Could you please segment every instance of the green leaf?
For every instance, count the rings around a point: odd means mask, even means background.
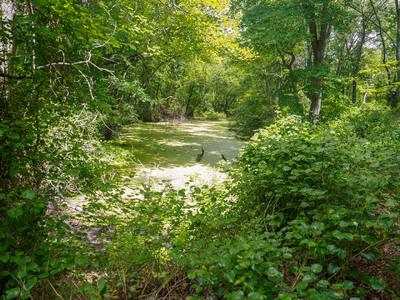
[[[39,277],[41,279],[48,277],[50,274],[47,272],[40,274]]]
[[[106,284],[106,282],[104,278],[103,278],[97,281],[97,287],[100,293],[101,293],[105,290]]]
[[[276,268],[272,267],[269,267],[267,270],[267,275],[270,276],[276,276],[280,273],[279,272]]]
[[[398,204],[398,202],[393,199],[387,199],[385,205],[386,203],[386,206],[392,207],[396,207]]]
[[[321,280],[317,283],[317,287],[319,288],[323,288],[324,289],[328,287],[329,285],[329,281],[327,280]]]
[[[2,254],[1,256],[0,254],[0,261],[2,261],[4,263],[8,262],[9,258],[10,260],[10,255],[6,254]]]
[[[26,299],[30,298],[31,294],[30,296],[30,291],[28,290],[22,290],[19,297],[21,299]]]
[[[227,299],[236,300],[240,300],[244,299],[244,292],[241,290],[234,292],[229,295],[230,297]]]
[[[18,297],[20,294],[20,289],[18,288],[12,288],[14,289],[7,290],[6,293],[6,299],[12,299]]]
[[[248,299],[249,300],[263,300],[263,296],[260,294],[256,292],[251,292],[250,294],[249,292]]]
[[[374,163],[373,162],[370,166],[371,168],[375,168],[379,167],[380,163],[378,162]]]
[[[30,200],[34,198],[35,196],[35,192],[31,190],[27,189],[28,190],[24,190],[22,193],[22,197],[25,199],[30,199]]]
[[[231,270],[231,271],[223,275],[224,278],[230,283],[234,283],[235,281],[236,272],[233,270]]]
[[[15,177],[18,173],[18,169],[13,167],[10,167],[9,169],[9,173],[11,177]]]
[[[313,264],[311,267],[311,271],[314,273],[318,273],[322,271],[323,268],[322,265],[318,264]]]
[[[25,278],[27,274],[26,270],[19,270],[17,274],[17,278],[20,279]]]
[[[333,274],[337,272],[340,268],[339,267],[335,265],[330,263],[327,268],[328,272],[328,273]]]
[[[382,278],[378,277],[372,277],[369,279],[369,283],[371,287],[375,290],[385,289],[384,288],[386,287],[385,283],[384,283]]]
[[[354,288],[354,286],[353,282],[347,280],[342,283],[343,287],[347,290],[350,290]]]
[[[336,245],[330,244],[332,245],[327,245],[326,248],[329,252],[329,253],[334,254],[338,252],[339,250],[339,249]]]
[[[13,140],[20,139],[20,135],[19,134],[14,132],[14,133],[9,134],[8,137],[11,139],[15,139]]]
[[[319,222],[315,222],[310,226],[316,231],[323,231],[325,228],[324,223]]]
[[[361,255],[369,260],[373,260],[377,259],[380,255],[380,254],[377,250],[373,249],[370,249],[366,250],[366,251],[362,253],[363,254]]]
[[[16,218],[21,215],[23,214],[23,213],[22,209],[14,207],[14,208],[9,209],[7,212],[8,216],[12,218]]]
[[[313,282],[316,278],[315,275],[311,274],[307,274],[303,277],[302,281],[305,282],[309,283]]]
[[[37,278],[36,276],[34,277],[28,281],[25,285],[26,290],[31,290],[37,282]]]

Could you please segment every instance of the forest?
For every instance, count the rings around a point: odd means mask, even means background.
[[[4,0],[0,1],[0,299],[225,299],[230,300],[299,299],[400,299],[400,0]],[[180,189],[166,181],[159,189],[146,181],[132,193],[126,193],[126,183],[138,174],[131,164],[134,153],[116,142],[116,136],[127,126],[159,122],[190,122],[194,120],[228,120],[232,134],[246,142],[238,157],[219,164],[226,179],[216,184],[198,184],[193,180]],[[81,206],[72,205],[71,198],[82,196],[86,199]],[[205,154],[202,147],[198,160]]]

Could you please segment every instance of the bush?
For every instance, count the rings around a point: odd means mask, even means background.
[[[204,115],[207,120],[219,120],[227,118],[225,117],[227,116],[223,113],[213,112],[206,112]]]
[[[283,211],[288,219],[298,216],[299,209],[310,209],[326,203],[335,203],[344,205],[348,207],[359,207],[364,205],[367,197],[372,194],[376,197],[380,197],[393,187],[397,173],[396,167],[398,151],[396,147],[389,146],[385,148],[367,143],[365,140],[350,136],[346,138],[329,131],[323,131],[314,127],[295,116],[288,116],[267,128],[259,130],[254,136],[238,160],[236,171],[232,172],[240,204],[246,211],[255,210],[259,214],[271,214]]]
[[[389,128],[394,125],[391,118],[391,111],[387,106],[375,102],[371,102],[360,105],[361,106],[348,109],[338,118],[328,124],[329,128],[340,134],[355,134],[355,136],[362,138],[368,137],[370,139],[375,137],[380,138],[382,134],[387,133]]]
[[[198,240],[193,242],[180,261],[184,268],[190,270],[188,276],[196,281],[195,287],[199,294],[210,293],[230,299],[340,299],[354,297],[371,297],[375,294],[385,294],[390,297],[396,296],[399,257],[387,254],[390,247],[397,243],[399,227],[397,221],[400,211],[397,192],[400,183],[398,177],[399,147],[372,143],[356,136],[356,132],[341,135],[316,128],[296,116],[289,116],[266,128],[258,131],[244,150],[231,173],[234,187],[231,193],[237,198],[233,202],[229,220],[237,220],[242,226],[233,230],[234,236],[226,234],[218,239]],[[380,265],[380,260],[386,260],[386,266]]]
[[[234,130],[236,131],[238,136],[243,137],[249,138],[253,135],[255,130],[264,126],[271,123],[273,119],[273,108],[269,107],[265,105],[266,99],[254,97],[242,103],[242,105],[238,107],[234,113],[235,126]]]

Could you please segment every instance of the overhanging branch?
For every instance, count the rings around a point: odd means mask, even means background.
[[[15,75],[11,75],[3,73],[0,73],[0,77],[6,78],[17,79],[32,79],[32,77],[28,75],[20,75],[22,76]]]

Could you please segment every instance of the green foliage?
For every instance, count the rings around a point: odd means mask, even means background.
[[[206,112],[204,115],[204,117],[208,120],[219,120],[227,118],[225,117],[227,116],[223,113],[211,112]]]
[[[348,109],[349,80],[359,81],[366,100],[368,92],[386,103],[387,92],[395,87],[396,62],[375,65],[380,59],[376,42],[359,64],[349,63],[357,51],[346,44],[352,30],[339,31],[347,21],[341,2],[289,1],[275,2],[245,1],[243,41],[262,53],[261,57],[239,48],[235,41],[237,27],[227,16],[228,1],[102,1],[38,0],[33,2],[15,1],[10,20],[2,14],[0,26],[0,87],[0,295],[1,299],[59,297],[100,299],[189,296],[193,298],[222,297],[229,299],[317,299],[372,298],[377,294],[398,297],[399,258],[385,250],[398,248],[400,130],[394,112],[375,102]],[[109,140],[118,126],[141,119],[151,120],[184,115],[190,117],[208,112],[205,117],[213,119],[236,110],[239,135],[251,136],[256,129],[270,124],[277,116],[273,109],[287,107],[286,112],[303,114],[308,110],[310,94],[316,92],[313,78],[324,78],[323,126],[316,128],[299,117],[290,115],[257,132],[231,170],[226,188],[189,185],[180,191],[167,184],[160,190],[148,185],[132,195],[116,187],[114,183],[124,184],[123,178],[116,175],[109,163],[123,163],[131,155],[99,141],[102,137]],[[334,25],[336,44],[329,51],[334,54],[323,67],[313,68],[309,53],[312,39],[305,28],[315,22]],[[65,197],[87,193],[82,209],[68,202]],[[391,6],[384,20],[392,34]],[[349,51],[344,62],[339,48]],[[386,54],[393,60],[394,50]]]
[[[181,258],[182,267],[191,270],[188,277],[196,280],[195,288],[200,293],[211,293],[231,299],[270,298],[339,299],[372,295],[376,289],[394,296],[390,275],[383,278],[376,273],[364,268],[363,264],[374,264],[378,258],[384,258],[392,268],[396,268],[398,258],[385,255],[385,249],[393,243],[398,243],[398,220],[400,208],[396,191],[399,187],[398,174],[398,146],[393,147],[393,143],[383,144],[374,144],[352,134],[341,135],[315,128],[298,117],[290,116],[281,119],[275,124],[258,131],[244,150],[231,173],[234,188],[232,192],[236,197],[229,214],[242,224],[229,235],[228,231],[217,240],[197,240],[187,247],[190,254]],[[394,271],[384,270],[391,275]]]
[[[329,125],[332,130],[348,135],[354,134],[358,137],[376,140],[380,139],[385,133],[388,135],[383,142],[387,142],[395,131],[396,124],[392,124],[391,111],[387,106],[374,102],[369,102],[345,111],[338,119],[332,122]]]
[[[235,111],[234,119],[235,121],[235,130],[238,136],[248,138],[253,135],[255,130],[264,126],[272,122],[273,120],[273,115],[270,110],[270,108],[265,103],[265,98],[257,97],[248,97]]]
[[[324,203],[337,203],[354,207],[363,206],[370,192],[376,197],[383,195],[385,186],[386,191],[391,188],[395,170],[391,168],[397,163],[397,151],[393,146],[372,145],[365,140],[352,137],[346,137],[318,129],[294,116],[290,116],[280,120],[266,129],[259,130],[252,139],[237,163],[238,173],[233,173],[243,209],[255,210],[269,214],[276,212],[284,211],[286,216],[290,219],[298,214],[299,207],[310,209]],[[345,130],[353,131],[350,126]]]

